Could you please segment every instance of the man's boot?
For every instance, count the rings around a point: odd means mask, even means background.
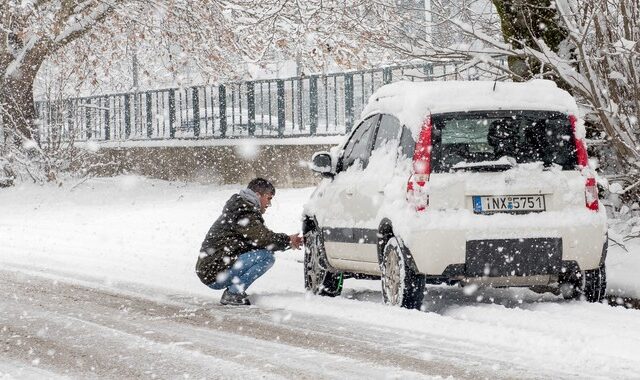
[[[223,305],[246,306],[251,304],[248,298],[248,296],[245,292],[239,293],[233,293],[226,289],[223,294],[219,302]]]

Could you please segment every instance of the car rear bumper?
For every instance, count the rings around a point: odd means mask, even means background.
[[[600,267],[606,235],[606,217],[600,213],[587,211],[570,214],[555,213],[520,215],[473,215],[462,213],[457,215],[432,213],[421,215],[422,223],[418,222],[402,236],[411,252],[419,272],[430,275],[446,275],[445,270],[452,265],[464,265],[466,275],[471,277],[488,276],[495,277],[516,276],[551,275],[562,273],[563,262],[575,262],[582,271]]]

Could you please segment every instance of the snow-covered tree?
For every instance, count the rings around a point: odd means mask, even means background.
[[[35,113],[33,105],[33,84],[39,69],[49,56],[80,37],[110,14],[121,1],[117,0],[73,1],[37,0],[25,1],[4,0],[0,2],[0,108],[5,132],[15,132],[14,137],[20,136],[30,140]]]
[[[358,22],[376,22],[369,17],[378,6],[365,1],[314,0],[294,2],[283,0],[171,0],[159,2],[154,0],[94,0],[76,1],[54,0],[0,0],[0,126],[9,137],[3,141],[14,141],[32,148],[38,145],[29,143],[37,127],[33,102],[34,83],[40,83],[39,91],[52,100],[103,89],[127,91],[153,87],[201,84],[242,78],[246,74],[247,64],[259,65],[276,57],[297,57],[304,69],[311,71],[321,70],[330,62],[346,68],[364,66],[387,59],[374,43],[366,43],[354,26]],[[133,65],[136,79],[122,73],[131,72]]]
[[[43,81],[67,77],[72,81],[66,92],[74,95],[177,86],[187,86],[247,79],[251,79],[248,68],[254,66],[260,67],[274,62],[297,61],[301,73],[323,72],[331,67],[348,68],[370,67],[391,58],[375,45],[362,43],[363,39],[354,32],[353,24],[368,17],[368,3],[363,1],[310,1],[292,2],[284,0],[270,1],[247,1],[203,2],[188,1],[188,8],[178,8],[170,2],[151,8],[142,24],[132,16],[132,5],[123,6],[126,11],[117,10],[108,20],[88,33],[88,37],[77,41],[50,58],[46,67],[59,73],[41,77]],[[137,69],[137,87],[133,82],[134,61]],[[71,77],[61,72],[75,72]]]
[[[530,63],[519,65],[524,68],[523,78],[550,73],[570,91],[587,105],[590,119],[605,131],[619,157],[624,164],[623,168],[636,170],[640,165],[640,147],[638,119],[640,115],[640,50],[637,42],[640,38],[640,28],[638,24],[640,4],[637,0],[603,1],[539,0],[535,7],[530,4],[525,6],[495,0],[496,5],[503,10],[501,14],[503,29],[514,30],[514,25],[523,24],[527,33],[521,36],[505,33],[505,38],[518,54],[511,56],[520,61]]]
[[[33,86],[39,72],[41,81],[48,82],[39,89],[44,92],[58,90],[69,96],[76,96],[87,88],[89,92],[107,88],[126,91],[133,89],[131,66],[136,65],[139,72],[139,86],[156,88],[169,85],[189,85],[241,79],[246,75],[247,63],[259,64],[275,59],[298,59],[305,72],[321,71],[328,62],[346,68],[368,67],[391,58],[374,44],[368,44],[354,27],[359,21],[374,25],[379,22],[371,17],[380,6],[366,1],[313,0],[294,2],[283,0],[258,1],[254,0],[173,0],[162,2],[151,0],[28,1],[0,0],[0,36],[3,42],[0,46],[0,78],[3,90],[0,99],[5,124],[13,126],[26,137],[30,137],[33,118]],[[39,71],[43,66],[47,72]]]

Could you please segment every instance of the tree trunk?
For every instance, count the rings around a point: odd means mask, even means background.
[[[539,50],[537,40],[541,40],[554,52],[558,53],[563,42],[567,40],[568,34],[567,30],[557,22],[558,16],[557,11],[550,0],[492,0],[500,17],[504,40],[518,50],[528,47]],[[540,62],[531,57],[517,57],[513,56],[508,58],[509,69],[520,77],[513,80],[526,81],[542,73],[542,77],[556,81],[560,87],[567,88],[558,77],[543,67]]]
[[[0,109],[3,113],[2,118],[5,132],[13,136],[14,140],[19,144],[38,136],[37,118],[33,95],[33,87],[38,72],[48,53],[47,47],[43,44],[33,48],[24,58],[18,68],[9,72],[5,69],[1,74],[4,76],[0,79]]]
[[[33,84],[34,78],[24,78],[23,74],[16,78],[5,79],[2,84],[2,90],[0,94],[0,102],[2,105],[4,126],[9,134],[12,134],[16,142],[32,138],[36,129],[35,121],[36,115],[33,99]]]

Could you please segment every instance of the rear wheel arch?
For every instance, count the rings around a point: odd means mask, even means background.
[[[608,252],[608,240],[609,242],[608,231],[605,235],[601,257],[600,262],[600,267],[604,267],[606,263],[606,260]]]
[[[384,250],[390,238],[394,237],[399,240],[399,241],[403,247],[407,252],[407,257],[406,257],[408,266],[416,273],[419,273],[415,261],[411,252],[404,244],[402,237],[396,235],[393,230],[393,225],[391,220],[385,217],[380,223],[378,229],[378,238],[377,249],[378,261],[380,265],[383,261]]]
[[[378,229],[377,252],[378,262],[382,263],[383,256],[385,247],[389,239],[394,236],[392,223],[389,219],[385,218],[380,222]]]
[[[607,285],[606,270],[606,259],[608,248],[608,233],[603,244],[601,259],[598,268],[587,270],[580,270],[579,266],[574,262],[573,268],[559,278],[560,286],[560,290],[564,298],[569,299],[584,299],[591,303],[600,302],[605,298]]]

